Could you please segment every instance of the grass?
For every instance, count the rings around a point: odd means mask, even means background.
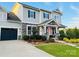
[[[63,44],[59,43],[53,43],[51,44],[42,44],[35,46],[38,48],[54,56],[61,57],[79,57],[79,48],[77,48]]]
[[[77,46],[79,46],[79,43],[73,43]]]

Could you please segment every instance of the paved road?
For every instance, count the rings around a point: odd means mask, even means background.
[[[13,40],[9,41],[0,41],[0,57],[53,57],[47,53],[43,51],[38,49],[29,43],[25,42],[26,41],[16,40]]]

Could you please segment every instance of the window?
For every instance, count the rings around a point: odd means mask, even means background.
[[[56,19],[56,15],[55,18],[53,19]]]
[[[35,14],[37,14],[33,11],[28,10],[28,17],[31,18],[35,18]]]
[[[28,26],[28,35],[36,35],[37,33],[37,28],[35,27]]]
[[[47,13],[43,13],[43,18],[45,18],[49,19],[49,14]]]
[[[28,26],[28,35],[31,35],[31,26]]]
[[[55,15],[54,19],[59,19],[59,16],[57,15]]]

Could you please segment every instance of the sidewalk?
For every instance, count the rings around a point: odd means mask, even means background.
[[[56,42],[63,43],[70,46],[76,47],[76,45],[75,44],[64,42],[66,41],[55,40]]]

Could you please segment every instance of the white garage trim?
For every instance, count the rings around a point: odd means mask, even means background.
[[[6,22],[0,22],[0,40],[1,38],[1,28],[10,28],[17,29],[17,37],[18,35],[17,39],[18,39],[20,35],[22,38],[22,25],[19,23]]]

